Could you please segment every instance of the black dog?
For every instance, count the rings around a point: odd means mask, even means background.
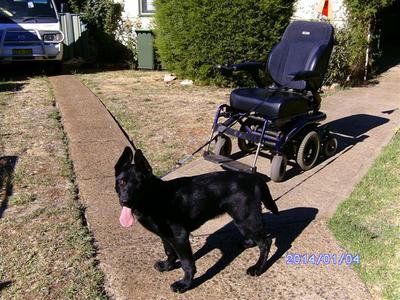
[[[161,272],[175,269],[178,258],[184,271],[184,278],[172,284],[171,289],[175,292],[181,293],[187,291],[191,286],[196,269],[189,238],[190,232],[198,228],[207,221],[226,212],[232,217],[239,230],[245,238],[245,248],[258,245],[260,252],[260,256],[256,264],[247,269],[247,274],[254,276],[260,276],[265,270],[268,256],[272,240],[264,233],[261,210],[261,202],[274,213],[278,214],[278,209],[270,194],[268,187],[263,180],[256,175],[234,172],[218,172],[192,177],[185,177],[167,181],[163,181],[152,174],[152,169],[140,150],[136,150],[135,155],[130,148],[126,147],[115,166],[116,188],[121,206],[123,207],[120,219],[121,226],[128,227],[132,225],[135,217],[146,228],[159,236],[162,240],[167,257],[166,261],[159,261],[153,266]]]

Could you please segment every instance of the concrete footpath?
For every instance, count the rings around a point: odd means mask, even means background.
[[[372,299],[374,292],[368,290],[351,268],[345,264],[340,266],[333,264],[333,256],[345,253],[327,228],[326,221],[335,211],[338,204],[349,196],[355,185],[366,172],[400,125],[400,65],[384,73],[375,85],[345,90],[323,99],[322,110],[328,114],[328,122],[339,139],[339,151],[334,157],[321,162],[311,170],[300,174],[296,169],[288,169],[289,179],[281,183],[268,182],[268,184],[281,212],[281,216],[264,215],[266,228],[274,237],[274,244],[271,250],[270,267],[260,278],[251,278],[245,274],[246,268],[254,263],[258,256],[258,249],[254,248],[243,251],[238,247],[240,236],[229,218],[225,216],[209,222],[193,234],[191,241],[197,261],[196,287],[182,295],[176,295],[170,291],[169,285],[183,275],[180,269],[165,273],[158,273],[153,267],[154,262],[164,256],[162,246],[158,238],[145,230],[138,224],[130,230],[121,229],[118,221],[120,209],[114,189],[114,165],[123,149],[129,142],[97,97],[74,77],[67,75],[50,78],[69,143],[70,154],[74,165],[81,200],[86,207],[86,214],[90,230],[94,234],[100,265],[106,276],[106,290],[111,297],[117,299],[316,299]],[[190,163],[170,174],[164,179],[204,173],[221,169],[216,165],[200,159]],[[318,254],[325,253],[331,258],[330,263],[317,265],[305,264],[287,264],[291,254]],[[269,174],[269,159],[261,158],[258,165],[258,172]],[[246,156],[243,161],[250,161],[253,156]]]

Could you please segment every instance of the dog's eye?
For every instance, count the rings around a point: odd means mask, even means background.
[[[122,179],[121,179],[119,183],[121,186],[125,186],[126,185],[126,181]]]

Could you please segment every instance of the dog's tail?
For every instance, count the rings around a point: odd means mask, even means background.
[[[279,211],[277,206],[274,200],[273,199],[271,194],[267,185],[264,185],[263,194],[261,199],[266,208],[275,214],[279,214]]]

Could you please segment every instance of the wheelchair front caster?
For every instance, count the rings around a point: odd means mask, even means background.
[[[332,136],[330,136],[326,141],[323,146],[323,153],[326,157],[330,157],[334,155],[336,153],[338,145],[338,142],[336,138]]]
[[[287,157],[284,155],[274,155],[272,159],[270,177],[272,181],[276,182],[280,182],[283,180],[286,173],[287,161]]]
[[[321,143],[320,142],[320,137],[316,131],[310,131],[303,139],[299,147],[297,154],[296,160],[298,164],[303,171],[307,171],[313,167],[317,161],[320,150]]]
[[[232,148],[232,143],[230,138],[224,135],[221,135],[217,137],[214,150],[214,154],[217,155],[228,156],[231,154]]]

